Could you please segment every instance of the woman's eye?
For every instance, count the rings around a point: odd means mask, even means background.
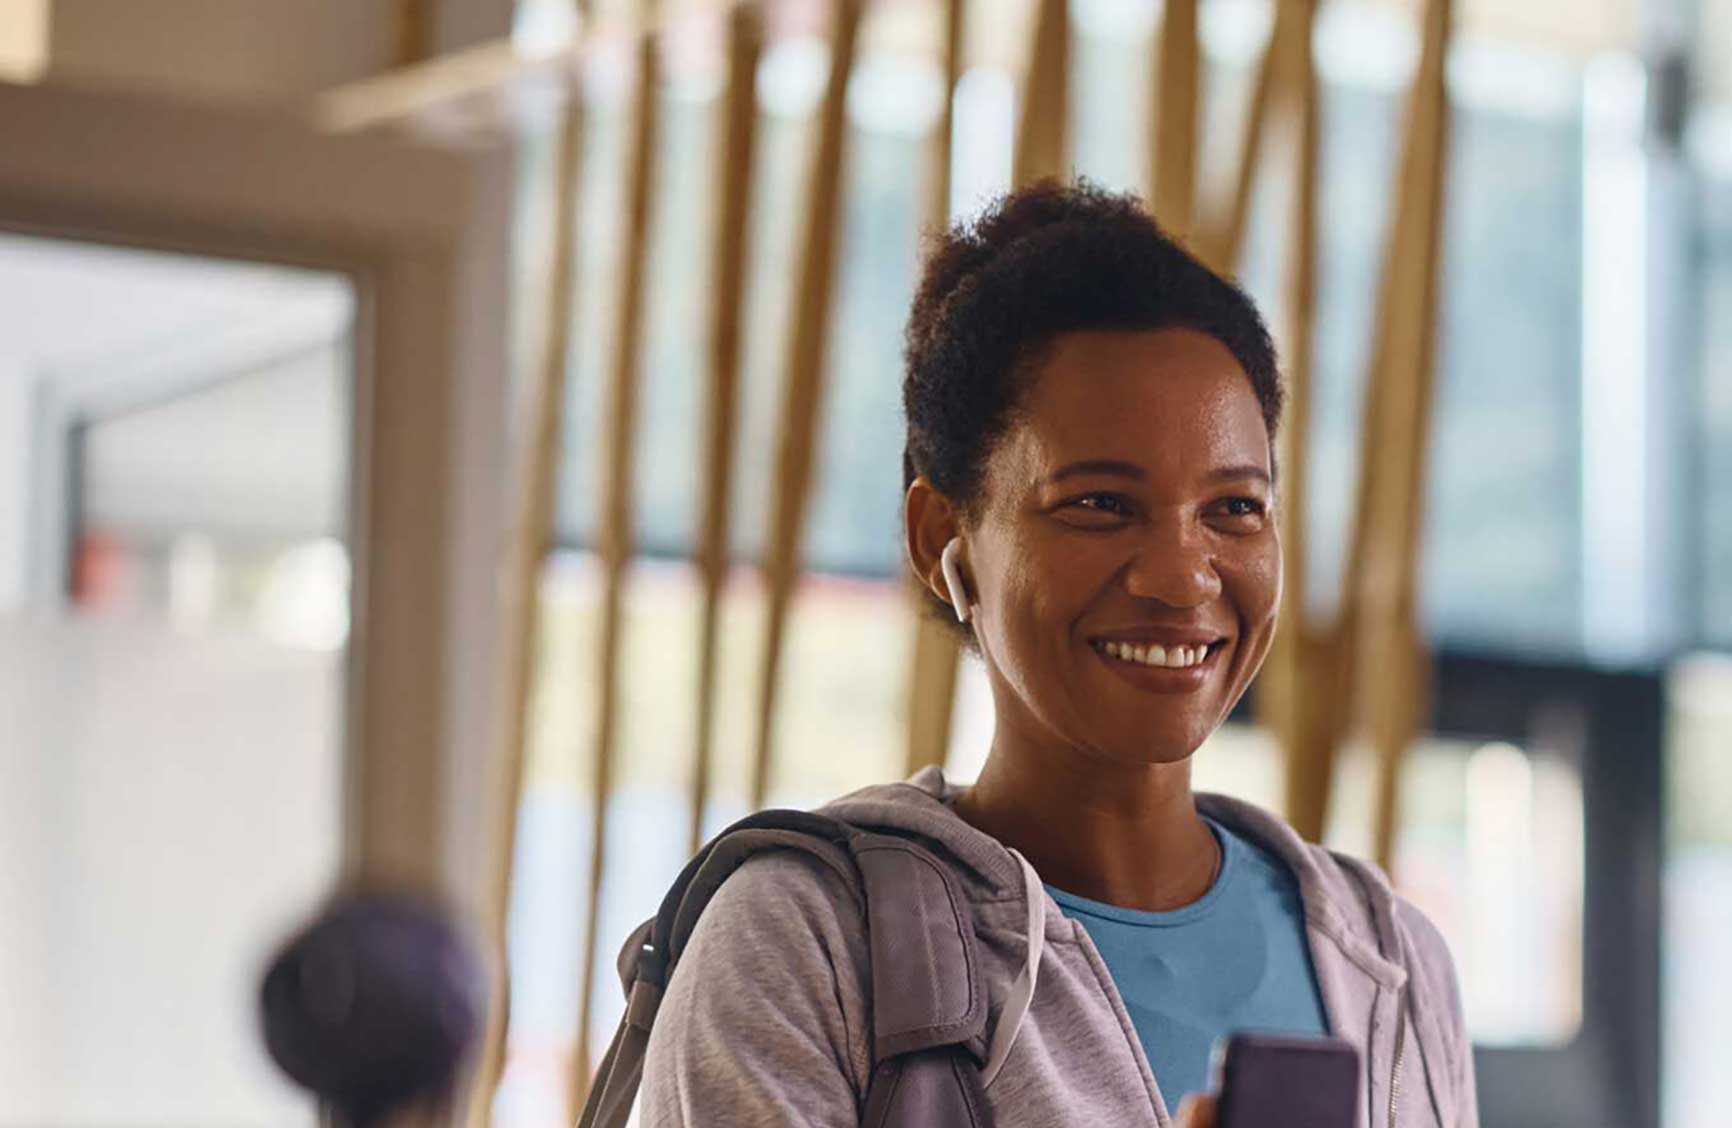
[[[1234,497],[1226,500],[1223,509],[1225,516],[1233,520],[1235,529],[1256,531],[1261,528],[1267,515],[1267,504],[1255,498],[1245,497]]]
[[[1117,494],[1107,493],[1093,493],[1076,498],[1066,505],[1071,508],[1080,508],[1112,516],[1124,516],[1130,514],[1130,507],[1126,500]]]

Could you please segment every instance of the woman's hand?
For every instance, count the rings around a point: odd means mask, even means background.
[[[1181,1105],[1173,1128],[1214,1128],[1216,1121],[1216,1097],[1211,1094],[1207,1095],[1194,1093],[1185,1097]]]

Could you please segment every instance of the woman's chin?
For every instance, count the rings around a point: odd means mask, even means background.
[[[1187,760],[1200,747],[1211,731],[1205,728],[1192,729],[1188,727],[1180,731],[1150,731],[1144,728],[1100,742],[1098,746],[1108,749],[1112,759],[1123,764],[1151,766],[1180,763]]]

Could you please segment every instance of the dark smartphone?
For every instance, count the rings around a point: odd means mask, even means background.
[[[1353,1128],[1358,1085],[1358,1056],[1353,1045],[1336,1039],[1236,1034],[1217,1050],[1215,1065],[1219,1098],[1217,1128]]]

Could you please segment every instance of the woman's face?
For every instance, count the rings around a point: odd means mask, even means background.
[[[1281,593],[1281,549],[1274,519],[1268,434],[1250,380],[1225,346],[1199,331],[1173,330],[1069,333],[1055,339],[1007,434],[988,460],[978,527],[966,532],[967,564],[974,586],[975,626],[994,691],[1000,729],[1006,737],[1083,749],[1121,763],[1166,763],[1185,759],[1222,722],[1255,675],[1269,649]]]

